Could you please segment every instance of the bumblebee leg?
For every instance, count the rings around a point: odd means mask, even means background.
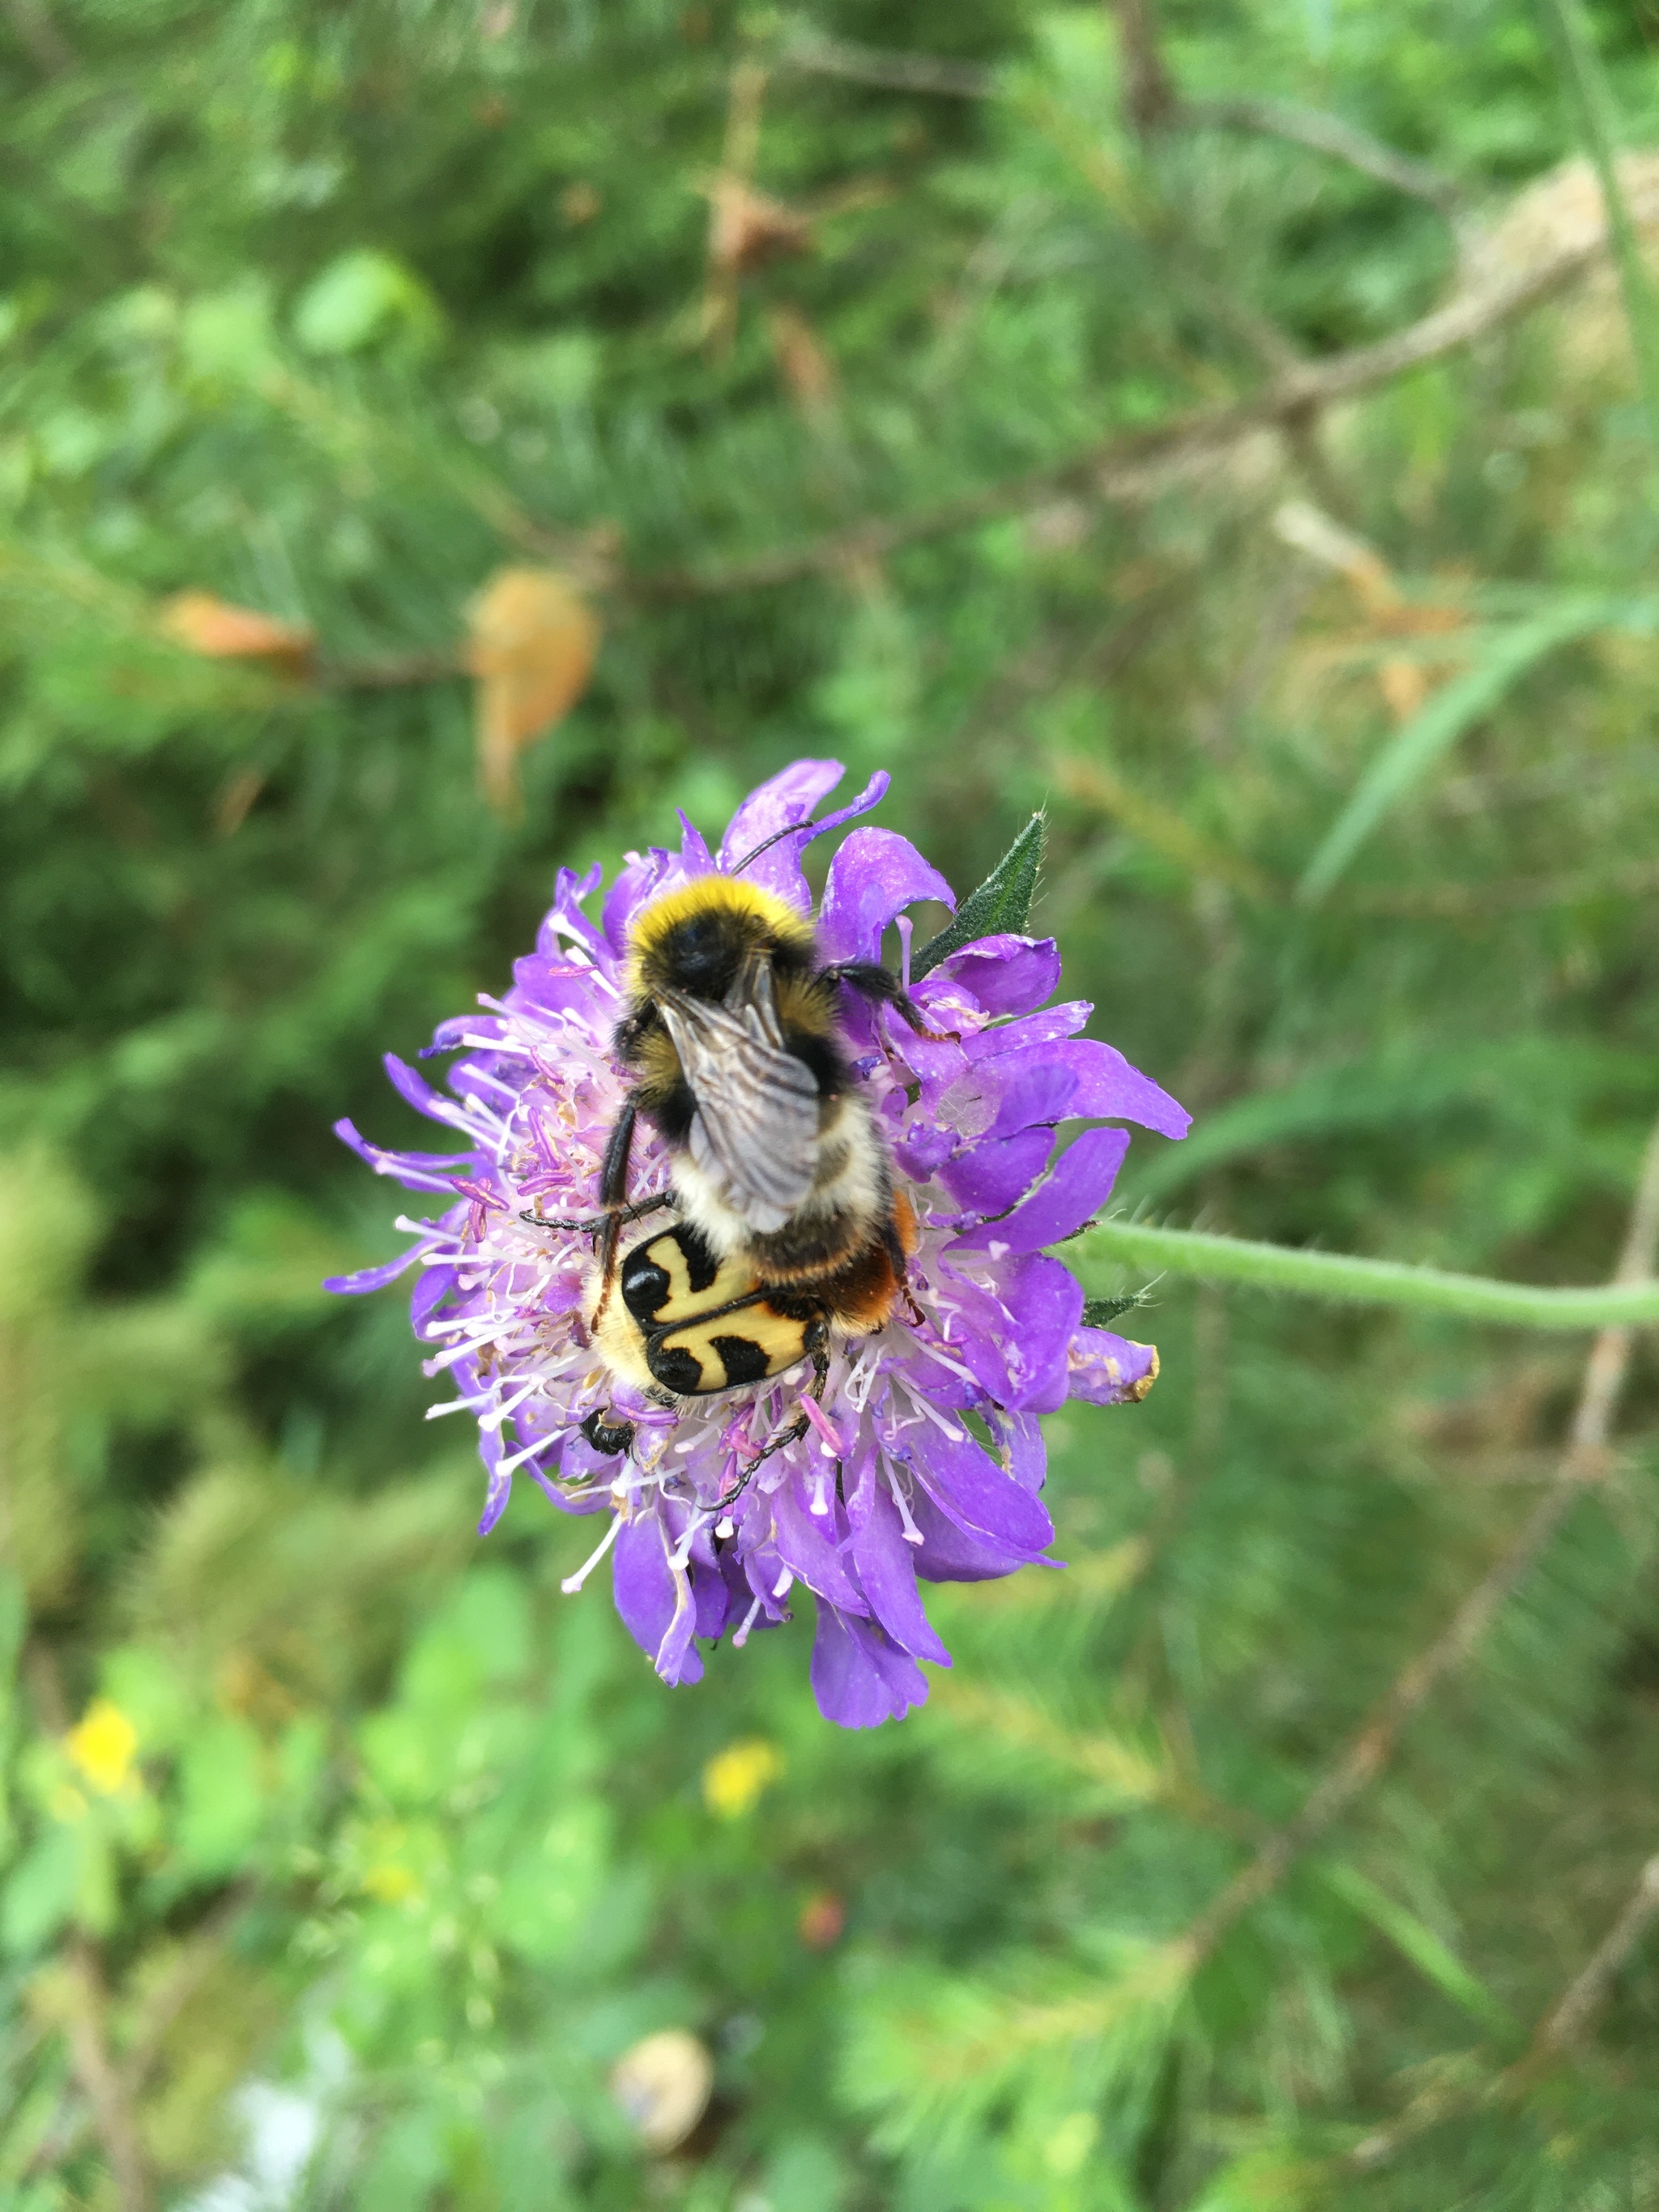
[[[635,1434],[635,1425],[630,1422],[613,1423],[607,1419],[605,1412],[596,1410],[586,1417],[580,1425],[581,1434],[595,1450],[606,1455],[624,1454],[631,1446]]]
[[[836,981],[847,984],[872,1003],[889,1005],[916,1035],[929,1042],[958,1042],[958,1033],[936,1030],[928,1025],[924,1014],[890,970],[877,963],[855,961],[837,963],[822,971]]]

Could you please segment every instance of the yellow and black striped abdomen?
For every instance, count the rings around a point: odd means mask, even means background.
[[[621,1263],[621,1300],[638,1334],[646,1364],[655,1384],[679,1397],[708,1395],[769,1379],[810,1357],[823,1339],[823,1322],[811,1302],[790,1299],[774,1303],[748,1262],[738,1258],[718,1261],[694,1227],[684,1222],[635,1246]]]

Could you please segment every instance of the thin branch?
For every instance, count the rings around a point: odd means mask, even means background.
[[[1540,2021],[1533,2039],[1532,2052],[1540,2056],[1564,2053],[1577,2042],[1606,2000],[1613,1983],[1659,1911],[1659,1856],[1647,1861],[1621,1912],[1589,1960]]]
[[[1176,120],[1188,128],[1229,130],[1281,138],[1340,161],[1409,196],[1428,203],[1449,215],[1460,211],[1466,198],[1459,183],[1432,167],[1402,153],[1336,116],[1267,100],[1246,97],[1218,97],[1182,101]]]
[[[1266,1839],[1254,1856],[1190,1924],[1178,1943],[1193,1967],[1202,1962],[1243,1917],[1275,1888],[1293,1863],[1330,1827],[1391,1759],[1401,1731],[1445,1674],[1468,1656],[1507,1596],[1542,1555],[1587,1488],[1604,1479],[1609,1465],[1608,1434],[1629,1364],[1632,1332],[1628,1325],[1604,1328],[1592,1347],[1577,1407],[1554,1482],[1524,1523],[1519,1535],[1468,1593],[1442,1633],[1401,1672],[1364,1723],[1288,1821]],[[1659,1248],[1659,1122],[1649,1138],[1623,1250],[1612,1282],[1630,1288],[1650,1280]]]
[[[1168,128],[1178,118],[1180,101],[1159,42],[1152,0],[1108,0],[1116,29],[1122,102],[1125,118],[1135,134],[1145,140]]]
[[[1438,208],[1449,215],[1461,211],[1466,197],[1461,185],[1433,167],[1401,152],[1339,117],[1270,100],[1246,96],[1176,100],[1162,120],[1186,129],[1236,131],[1281,138],[1346,164],[1383,184]],[[780,68],[830,76],[880,89],[971,100],[993,100],[1001,93],[997,72],[973,64],[939,57],[882,49],[803,33],[777,56]],[[1123,7],[1134,7],[1137,0],[1116,0],[1121,19]]]
[[[804,33],[779,53],[778,66],[802,72],[822,74],[887,90],[986,100],[997,95],[996,73],[976,64],[943,58],[879,49]]]
[[[1065,459],[907,515],[868,520],[803,544],[704,568],[623,576],[617,586],[623,595],[647,604],[772,587],[843,569],[850,561],[882,558],[911,545],[1044,505],[1066,492],[1112,500],[1142,498],[1162,489],[1194,464],[1208,463],[1262,428],[1284,427],[1451,355],[1509,323],[1559,290],[1601,257],[1607,241],[1601,237],[1561,248],[1524,270],[1468,291],[1404,329],[1376,343],[1289,368],[1244,399],[1194,408],[1160,425],[1101,441]]]
[[[91,2107],[94,2128],[109,2167],[120,2212],[149,2212],[152,2199],[138,2127],[131,2095],[111,2058],[107,2030],[108,2002],[100,1947],[83,1933],[70,1940],[71,1972],[75,1991],[66,2024],[72,2065]]]
[[[4,10],[17,40],[45,76],[53,80],[66,76],[77,66],[77,55],[58,26],[45,0],[4,0]]]
[[[1407,2145],[1438,2126],[1493,2107],[1529,2088],[1559,2060],[1569,2056],[1607,1999],[1613,1982],[1659,1913],[1659,1856],[1646,1861],[1621,1911],[1590,1957],[1541,2016],[1523,2056],[1492,2079],[1476,2086],[1452,2085],[1433,2089],[1416,2100],[1395,2122],[1366,2134],[1335,2163],[1351,2172],[1369,2172],[1385,2164]]]
[[[1612,96],[1590,32],[1577,0],[1543,0],[1542,11],[1553,35],[1578,113],[1582,134],[1601,189],[1603,205],[1651,439],[1659,441],[1659,335],[1655,327],[1655,301],[1645,262],[1618,171]]]

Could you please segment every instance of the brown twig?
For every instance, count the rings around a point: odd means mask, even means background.
[[[1065,459],[909,514],[868,520],[811,541],[702,569],[639,574],[620,580],[620,592],[643,603],[686,600],[725,592],[769,588],[843,569],[851,561],[881,558],[914,544],[1045,504],[1069,492],[1109,500],[1144,497],[1164,488],[1185,469],[1212,460],[1262,428],[1283,427],[1453,354],[1502,327],[1565,286],[1605,252],[1605,237],[1567,246],[1526,270],[1468,290],[1409,326],[1373,344],[1288,368],[1245,398],[1191,409],[1165,423],[1102,441]]]
[[[43,0],[5,0],[5,11],[18,41],[44,76],[53,80],[68,75],[77,65],[77,56]]]
[[[1336,116],[1261,99],[1228,97],[1181,101],[1176,120],[1187,128],[1230,130],[1281,138],[1340,161],[1409,196],[1425,201],[1449,215],[1461,210],[1465,197],[1460,185],[1440,171],[1397,150]]]
[[[1443,1631],[1404,1668],[1293,1816],[1264,1841],[1253,1857],[1190,1924],[1180,1942],[1194,1966],[1209,1955],[1241,1917],[1276,1887],[1290,1868],[1337,1820],[1391,1758],[1403,1729],[1444,1675],[1470,1653],[1504,1600],[1543,1553],[1588,1487],[1603,1480],[1609,1468],[1608,1433],[1629,1364],[1632,1331],[1612,1327],[1597,1335],[1587,1364],[1581,1395],[1554,1480],[1514,1540],[1465,1598]],[[1659,1245],[1659,1122],[1648,1140],[1623,1251],[1613,1279],[1619,1285],[1650,1278]]]
[[[74,1989],[66,2024],[72,2066],[91,2107],[94,2125],[110,2170],[120,2212],[148,2212],[152,2201],[143,2151],[131,2097],[111,2057],[107,2033],[108,2002],[100,1948],[86,1934],[76,1934],[70,1942],[70,1972]]]
[[[1445,2086],[1419,2099],[1398,2120],[1363,2137],[1337,2163],[1350,2172],[1372,2172],[1432,2128],[1496,2106],[1532,2087],[1577,2044],[1607,1998],[1614,1978],[1629,1959],[1659,1911],[1659,1856],[1646,1861],[1620,1912],[1588,1960],[1541,2015],[1524,2055],[1494,2078],[1479,2085]]]
[[[1430,165],[1388,145],[1340,117],[1270,100],[1246,97],[1176,99],[1163,120],[1184,129],[1235,131],[1278,137],[1350,166],[1373,179],[1451,214],[1460,210],[1466,196],[1457,182]],[[970,63],[805,35],[783,49],[777,60],[783,69],[834,76],[880,89],[973,100],[994,100],[1001,92],[997,72]]]
[[[1646,1862],[1620,1913],[1589,1959],[1541,2019],[1534,2035],[1530,2055],[1539,2057],[1563,2054],[1577,2042],[1605,2001],[1615,1977],[1628,1960],[1659,1910],[1659,1856]]]
[[[242,1881],[228,1890],[185,1938],[180,1954],[143,2003],[131,2041],[114,2071],[117,2086],[128,2100],[135,2102],[142,2095],[161,2056],[168,2033],[221,1954],[230,1930],[251,1902],[256,1890],[252,1881]],[[88,2115],[72,2113],[53,2127],[31,2160],[24,2179],[34,2179],[73,2155],[93,2127]]]
[[[995,72],[974,64],[939,57],[870,47],[805,33],[784,48],[778,58],[781,67],[799,71],[826,75],[883,89],[973,100],[994,98],[998,91]]]
[[[1145,140],[1168,128],[1177,118],[1181,103],[1162,51],[1152,0],[1107,0],[1116,29],[1124,119],[1135,134]]]

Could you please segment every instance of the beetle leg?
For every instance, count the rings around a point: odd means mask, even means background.
[[[777,1431],[744,1467],[736,1486],[716,1503],[722,1516],[743,1496],[757,1469],[766,1460],[805,1436],[811,1424],[804,1413]],[[812,1349],[814,1379],[808,1390],[816,1402],[822,1404],[831,1364],[827,1346],[820,1338]]]
[[[608,1208],[583,1218],[548,1217],[522,1210],[518,1217],[531,1226],[597,1236],[614,1221],[618,1227],[626,1225],[672,1202],[672,1193],[665,1192],[649,1198],[613,1208]]]

